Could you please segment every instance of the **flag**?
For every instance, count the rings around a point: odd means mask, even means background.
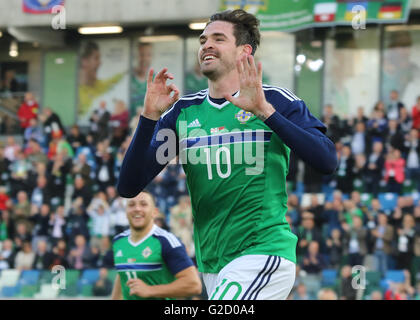
[[[385,3],[381,5],[381,7],[378,12],[378,18],[381,19],[401,19],[402,15],[402,4],[399,2],[391,2],[389,3]]]
[[[366,2],[356,2],[348,3],[346,7],[345,18],[346,21],[352,21],[354,17],[357,13],[353,13],[353,8],[355,8],[357,6],[363,6],[365,9],[365,16],[367,11],[368,6],[368,2],[364,1]]]
[[[319,3],[315,4],[314,11],[314,21],[317,22],[330,22],[335,20],[335,16],[337,9],[337,3],[333,3],[329,2],[330,3]]]
[[[64,5],[64,0],[23,0],[23,12],[27,13],[36,14],[48,14],[52,13],[52,10],[54,6],[59,5]]]

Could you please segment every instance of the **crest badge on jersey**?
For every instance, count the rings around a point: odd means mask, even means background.
[[[143,251],[142,254],[144,258],[148,258],[152,253],[152,249],[151,251],[150,247],[146,247]]]
[[[239,112],[235,114],[235,118],[242,124],[244,124],[250,119],[254,116],[254,114],[250,112],[247,112],[243,110],[240,110]]]

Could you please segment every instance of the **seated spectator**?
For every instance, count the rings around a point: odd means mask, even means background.
[[[326,221],[327,225],[327,234],[331,234],[332,230],[337,228],[341,228],[340,217],[344,216],[343,215],[344,209],[343,205],[341,201],[337,199],[334,199],[333,202],[328,202],[325,204],[324,219]]]
[[[400,111],[399,124],[401,128],[403,135],[407,135],[412,128],[412,124],[413,122],[411,117],[406,108],[401,108]]]
[[[37,140],[33,139],[29,139],[28,142],[26,150],[25,148],[25,153],[27,156],[28,161],[31,163],[32,170],[36,165],[38,163],[48,164],[48,158],[41,146],[41,145]]]
[[[33,140],[42,145],[46,142],[43,140],[45,140],[41,126],[40,126],[37,118],[32,118],[29,122],[29,126],[25,129],[23,137],[24,137],[24,142],[25,146],[28,141]]]
[[[405,155],[406,163],[406,173],[407,179],[411,180],[419,192],[420,190],[420,143],[418,130],[414,129],[411,129],[409,134],[407,138],[404,143],[403,155]]]
[[[49,251],[48,250],[48,245],[46,240],[39,240],[37,244],[37,249],[34,260],[32,265],[32,269],[42,270],[46,270],[50,269],[53,262],[53,258],[54,258],[53,254]]]
[[[95,283],[93,286],[92,292],[94,296],[102,297],[109,296],[110,296],[112,292],[113,284],[108,278],[108,270],[105,268],[101,268],[99,271],[99,278]]]
[[[75,239],[75,246],[70,252],[68,258],[70,268],[80,270],[87,269],[92,267],[92,260],[93,256],[89,247],[86,243],[86,238],[82,235],[77,235]]]
[[[5,185],[9,182],[10,172],[10,167],[11,161],[5,157],[5,149],[0,143],[0,185]]]
[[[5,145],[3,153],[4,153],[4,157],[10,162],[12,162],[16,160],[17,158],[17,153],[22,149],[20,145],[15,141],[14,136],[7,136],[6,141],[6,145]]]
[[[398,120],[394,119],[396,120],[389,120],[388,125],[388,131],[385,144],[387,149],[391,148],[400,150],[402,153],[404,146],[404,135],[400,128],[398,124]]]
[[[340,217],[341,220],[346,222],[347,224],[351,226],[353,222],[353,217],[356,216],[360,217],[363,222],[364,218],[364,215],[362,210],[358,207],[354,201],[350,199],[351,200],[348,200],[344,201],[344,206],[345,210],[341,218]]]
[[[20,190],[24,191],[28,191],[28,185],[27,181],[29,173],[32,168],[31,164],[22,150],[19,150],[16,155],[16,159],[12,162],[10,167],[11,175],[10,183],[11,189],[11,194],[12,198],[15,198],[17,194]]]
[[[372,142],[374,143],[378,141],[384,143],[387,131],[387,120],[383,111],[378,109],[373,111],[370,119],[368,120],[367,125],[367,131],[369,135]]]
[[[71,166],[71,161],[68,160],[63,153],[58,153],[51,162],[50,161],[47,167],[47,177],[50,183],[49,183],[48,187],[51,191],[51,195],[53,199],[56,198],[55,204],[64,204],[65,189],[67,180],[67,176],[70,172]]]
[[[38,175],[36,188],[33,191],[31,197],[31,205],[35,205],[39,208],[41,208],[42,204],[51,204],[51,192],[47,184],[48,182],[46,177],[44,176],[39,176]]]
[[[352,273],[352,269],[350,265],[346,265],[342,267],[341,271],[341,275],[339,280],[338,289],[340,300],[356,300],[356,296],[357,292],[353,287],[352,281],[353,281]]]
[[[15,221],[13,217],[11,215],[9,210],[0,210],[0,242],[6,239],[12,239],[14,238],[15,230]]]
[[[93,256],[92,260],[92,264],[94,268],[103,268],[112,269],[114,266],[113,252],[111,246],[110,240],[107,236],[100,239],[100,244],[99,248],[94,246],[92,248],[92,252]]]
[[[87,157],[85,153],[79,153],[77,157],[73,162],[73,165],[71,171],[72,176],[75,181],[76,177],[80,177],[84,180],[86,185],[89,187],[91,187],[93,183],[92,179],[93,173],[91,165],[89,165],[87,161]]]
[[[382,179],[382,171],[384,167],[385,159],[383,155],[383,145],[381,141],[376,141],[373,145],[373,149],[367,158],[365,174],[366,192],[373,193],[374,197],[378,197],[377,196],[379,189],[379,183]]]
[[[89,186],[87,185],[86,184],[84,179],[80,176],[76,176],[75,180],[74,181],[74,191],[72,196],[72,200],[74,200],[80,197],[82,200],[82,204],[86,209],[89,205],[92,199],[93,195],[91,190]]]
[[[42,114],[39,115],[39,119],[41,120],[43,124],[44,132],[46,139],[46,145],[48,145],[55,135],[55,137],[62,136],[65,134],[65,131],[60,118],[51,108],[47,107],[46,106],[43,110]]]
[[[310,297],[307,292],[306,287],[303,283],[300,283],[295,290],[295,291],[293,294],[293,300],[312,300]]]
[[[96,183],[101,191],[105,191],[107,187],[115,185],[115,181],[114,169],[115,161],[109,149],[102,153],[97,152],[96,157],[97,168],[96,173]]]
[[[32,250],[32,246],[30,241],[24,241],[22,245],[23,245],[22,250],[19,251],[16,255],[15,259],[14,268],[20,270],[31,270],[34,262],[35,254]]]
[[[297,255],[306,255],[308,248],[309,243],[312,241],[316,241],[319,245],[322,240],[322,234],[315,226],[313,214],[310,212],[306,211],[302,213],[301,224],[298,229],[298,238]]]
[[[125,105],[125,103],[121,100],[117,100],[115,104],[115,109],[113,113],[110,118],[110,123],[112,130],[112,134],[111,145],[116,147],[120,146],[126,137],[128,133],[129,125],[129,112]]]
[[[38,212],[34,212],[30,219],[33,224],[32,234],[33,238],[32,240],[34,251],[37,246],[37,242],[41,240],[48,241],[50,234],[50,206],[47,204],[43,204]]]
[[[387,192],[391,192],[401,194],[402,190],[402,186],[405,178],[405,160],[401,157],[401,153],[398,149],[394,149],[389,152],[386,158],[385,165],[384,164],[385,170],[385,174],[384,178],[387,184]]]
[[[11,269],[15,268],[14,267],[15,253],[13,249],[13,243],[11,239],[5,239],[2,243],[2,247],[0,251],[0,270]]]
[[[368,150],[370,142],[369,139],[368,135],[366,131],[365,123],[359,121],[356,125],[356,132],[353,134],[351,144],[351,153],[356,156],[356,155],[363,154]]]
[[[308,247],[308,252],[303,259],[302,268],[307,274],[315,274],[317,275],[321,273],[322,269],[326,268],[327,265],[326,265],[325,261],[319,252],[319,243],[316,241],[311,241]]]

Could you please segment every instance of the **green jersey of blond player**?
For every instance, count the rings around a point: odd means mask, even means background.
[[[184,269],[193,265],[193,263],[187,254],[184,246],[173,234],[162,229],[155,225],[147,236],[138,243],[133,243],[130,239],[130,229],[114,237],[113,244],[114,263],[119,275],[122,289],[123,300],[145,300],[137,295],[130,295],[130,289],[126,284],[128,280],[137,278],[142,280],[149,285],[159,285],[171,283],[176,279],[175,274]],[[166,298],[168,301],[172,298]]]
[[[252,114],[241,109],[224,99],[210,99],[207,89],[197,93],[182,97],[163,115],[156,125],[152,145],[156,151],[157,161],[164,166],[165,156],[171,157],[170,143],[163,142],[168,136],[171,141],[170,131],[160,129],[173,129],[179,144],[179,156],[185,172],[187,184],[191,198],[194,221],[194,237],[198,270],[205,273],[217,273],[228,263],[239,256],[252,254],[277,255],[296,263],[296,249],[297,237],[292,233],[285,216],[287,209],[286,177],[288,172],[290,150],[276,134],[262,121]],[[326,128],[319,120],[312,116],[303,101],[286,89],[263,85],[266,100],[288,119],[301,127],[315,127]],[[155,126],[154,121],[143,118],[143,126]],[[150,167],[151,174],[156,170]]]

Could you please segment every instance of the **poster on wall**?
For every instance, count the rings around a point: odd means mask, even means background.
[[[53,13],[53,10],[54,6],[58,6],[59,5],[63,6],[64,4],[64,0],[23,0],[22,4],[22,8],[23,12],[31,14],[49,14]]]
[[[355,19],[366,19],[366,23],[395,23],[406,22],[409,15],[411,4],[411,0],[280,0],[221,0],[221,10],[232,9],[243,9],[250,13],[255,14],[261,23],[261,30],[276,30],[289,31],[307,28],[340,25],[351,25]]]
[[[393,31],[386,30],[384,47],[382,71],[382,86],[381,95],[386,105],[388,106],[390,94],[392,90],[397,90],[399,93],[400,102],[401,100],[410,113],[413,104],[416,104],[418,96],[420,96],[420,30],[397,30]]]
[[[129,110],[131,116],[135,115],[143,105],[147,86],[147,75],[151,67],[156,75],[164,67],[168,68],[168,72],[174,74],[174,79],[169,81],[167,84],[174,83],[183,95],[183,40],[175,37],[169,41],[157,36],[150,38],[140,38],[134,41],[132,48],[132,65],[130,77],[130,103]]]
[[[105,105],[107,110],[112,114],[117,103],[120,107],[121,101],[127,108],[128,104],[129,84],[129,59],[130,41],[127,39],[116,39],[112,40],[90,40],[82,41],[80,55],[79,80],[79,88],[78,120],[79,124],[84,125],[88,124],[93,111],[98,109],[100,105]]]

